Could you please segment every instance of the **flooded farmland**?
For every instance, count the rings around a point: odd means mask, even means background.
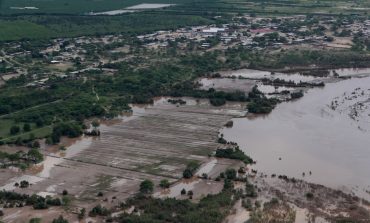
[[[267,174],[275,174],[298,178],[354,193],[368,199],[370,195],[370,162],[370,136],[370,77],[362,77],[326,84],[325,88],[314,88],[307,91],[304,97],[298,100],[279,104],[271,114],[263,116],[249,116],[245,118],[235,118],[233,128],[226,128],[222,131],[227,140],[237,142],[244,150],[248,154],[257,161],[255,168]],[[363,72],[352,72],[360,76],[369,73],[367,69]],[[343,72],[339,75],[350,75]]]

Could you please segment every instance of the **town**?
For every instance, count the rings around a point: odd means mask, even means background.
[[[232,18],[232,22],[225,24],[182,28],[171,31],[158,31],[154,33],[137,36],[130,41],[137,41],[134,46],[130,45],[127,38],[121,35],[110,35],[98,37],[59,38],[47,43],[43,43],[41,49],[25,44],[14,42],[5,44],[1,52],[1,84],[14,77],[31,74],[35,81],[26,86],[43,86],[48,79],[48,75],[55,75],[62,78],[75,76],[85,72],[94,71],[110,75],[114,74],[115,69],[102,68],[106,64],[129,60],[130,54],[137,47],[143,47],[149,50],[166,50],[169,45],[180,51],[189,51],[206,52],[231,48],[241,46],[247,50],[258,51],[266,50],[273,51],[285,50],[294,48],[301,49],[344,49],[363,50],[369,47],[368,39],[370,35],[370,21],[362,18],[336,18],[328,16],[317,16],[313,17],[303,16],[277,17],[272,18],[264,17],[237,16]],[[40,64],[40,70],[34,71],[28,68],[32,64]]]

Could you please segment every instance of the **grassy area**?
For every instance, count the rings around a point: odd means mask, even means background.
[[[0,14],[29,13],[52,13],[75,14],[81,14],[91,12],[91,11],[96,12],[115,10],[143,3],[151,3],[174,4],[181,4],[186,3],[193,2],[193,0],[170,0],[172,1],[164,0],[127,0],[123,1],[111,0],[50,0],[46,1],[34,0],[0,0]],[[35,7],[39,9],[27,9],[29,10],[13,8],[16,7]]]
[[[2,19],[0,16],[0,41],[7,41],[25,39],[44,39],[56,37],[72,37],[86,35],[91,35],[117,33],[129,34],[138,33],[152,32],[156,30],[167,29],[174,29],[185,26],[192,25],[203,25],[211,23],[209,19],[199,16],[192,16],[168,14],[156,14],[142,12],[144,13],[138,13],[115,16],[62,16],[52,15],[19,16],[16,18],[10,18]]]
[[[35,138],[44,138],[50,135],[52,131],[52,126],[46,126],[32,130],[29,132],[23,132],[19,134],[5,138],[4,139],[5,142],[10,141],[14,141],[20,138],[23,140],[25,140],[30,139],[30,135],[33,134]]]
[[[0,40],[16,40],[24,38],[33,39],[44,38],[48,38],[56,34],[53,31],[49,29],[44,26],[40,25],[24,20],[13,20],[15,21],[0,20]]]
[[[43,138],[51,134],[52,130],[52,126],[48,126],[38,127],[34,124],[31,124],[31,130],[27,132],[23,131],[23,127],[24,123],[23,122],[19,122],[17,123],[13,121],[15,120],[5,119],[0,119],[0,138],[2,142],[14,141],[19,138],[24,139],[29,139],[31,134],[32,135],[36,138]],[[20,131],[20,132],[14,135],[10,135],[10,128],[13,126],[19,126],[21,130]]]
[[[3,119],[5,120],[1,119],[0,120],[0,137],[4,138],[8,136],[10,134],[9,131],[11,127],[14,123],[14,121],[13,120]]]

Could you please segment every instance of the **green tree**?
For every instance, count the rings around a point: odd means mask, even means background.
[[[31,127],[29,123],[25,123],[23,126],[23,131],[25,132],[29,132],[31,129]]]
[[[14,135],[20,132],[20,127],[18,126],[12,126],[10,129],[10,134],[13,135]]]
[[[35,161],[33,162],[38,163],[42,161],[43,159],[43,154],[40,153],[38,149],[34,148],[30,150],[29,151],[27,154],[29,159]]]
[[[236,179],[237,175],[237,173],[235,169],[227,169],[225,173],[227,179],[233,180]]]
[[[141,182],[140,187],[140,192],[145,194],[149,194],[153,192],[154,188],[154,185],[152,181],[148,180],[143,180],[145,181]]]

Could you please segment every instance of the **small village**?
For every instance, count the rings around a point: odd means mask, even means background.
[[[232,18],[232,22],[225,24],[188,27],[172,30],[167,30],[131,37],[120,35],[109,35],[98,37],[59,38],[43,43],[43,48],[33,46],[22,43],[13,42],[6,44],[0,53],[0,86],[12,78],[28,74],[32,75],[34,81],[27,84],[28,87],[42,87],[51,75],[61,78],[73,78],[87,72],[99,72],[112,76],[116,70],[104,68],[103,64],[114,63],[130,60],[130,54],[141,47],[152,51],[160,51],[173,47],[179,51],[209,52],[216,50],[224,50],[237,47],[242,47],[251,51],[265,51],[270,52],[283,51],[289,49],[354,49],[357,45],[355,41],[360,38],[366,39],[370,37],[370,20],[365,20],[342,18],[336,18],[329,16],[321,16],[311,17],[298,15],[294,16],[269,18],[265,17],[237,16]],[[38,69],[35,71],[35,63]]]

